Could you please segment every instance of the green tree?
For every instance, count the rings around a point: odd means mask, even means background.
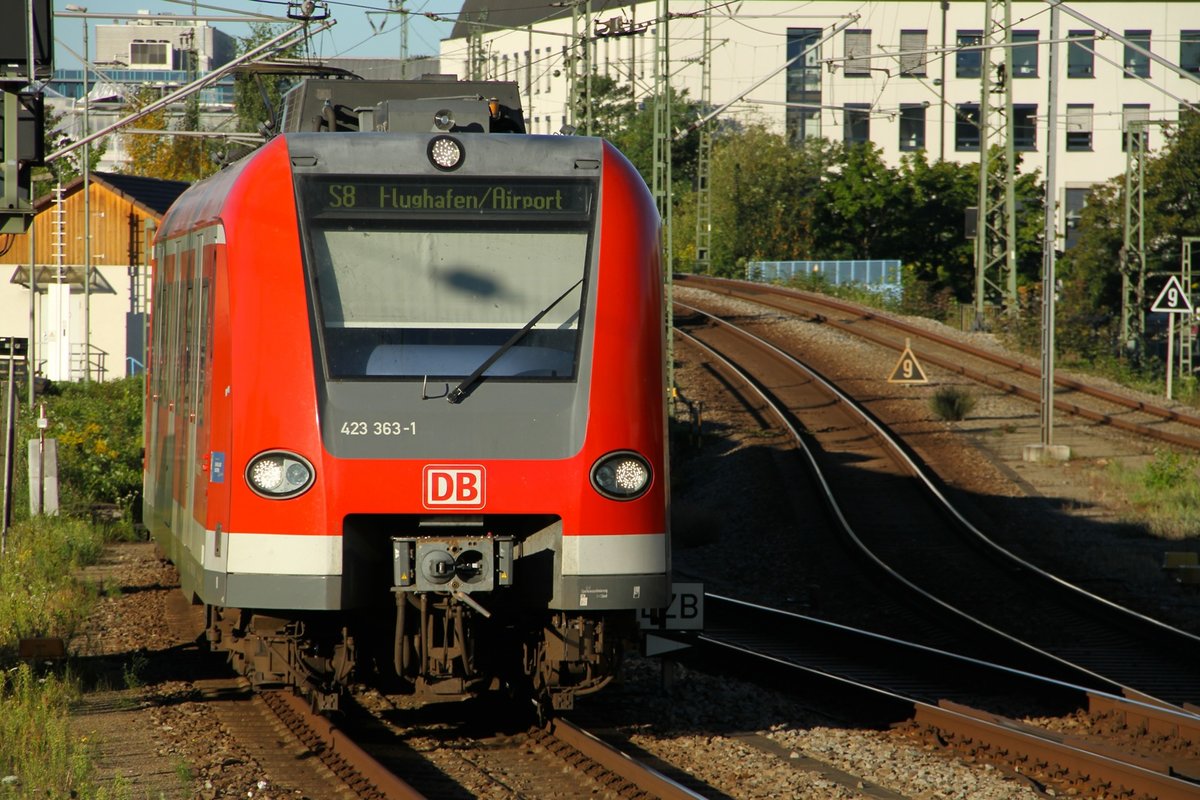
[[[978,167],[941,160],[930,163],[924,151],[917,151],[902,158],[896,177],[906,186],[909,205],[895,256],[908,265],[913,280],[922,285],[930,296],[945,292],[964,302],[972,297],[974,283],[973,244],[965,235],[965,210],[976,203],[978,188]]]
[[[817,209],[817,224],[814,229],[813,250],[819,258],[840,259],[894,258],[899,256],[899,246],[912,205],[910,187],[899,180],[899,173],[884,163],[879,149],[871,142],[850,145],[836,144],[832,151],[836,168],[823,181]]]
[[[625,132],[638,110],[631,84],[621,84],[613,78],[605,75],[596,75],[591,78],[592,114],[592,134],[613,142]],[[576,119],[584,119],[584,105],[582,101],[576,105]]]
[[[647,95],[635,102],[632,88],[609,77],[596,75],[591,80],[593,133],[607,139],[626,155],[639,171],[648,185],[652,185],[654,161],[654,95]],[[687,191],[695,179],[699,136],[697,131],[691,130],[685,135],[673,140],[671,165],[674,193],[677,198]],[[686,90],[678,92],[671,89],[671,124],[676,132],[685,131],[700,114],[698,104],[689,99]],[[583,119],[585,98],[581,98],[576,107],[576,119]]]
[[[818,257],[813,250],[825,195],[823,185],[834,162],[835,147],[823,139],[813,139],[796,148],[763,125],[752,125],[744,130],[714,137],[710,179],[712,222],[712,259],[716,273],[722,275],[740,275],[746,261],[759,259],[786,260]]]
[[[1119,320],[1123,302],[1121,269],[1125,230],[1124,171],[1092,189],[1080,216],[1077,243],[1063,255],[1058,271],[1063,287],[1060,315],[1059,339],[1072,342],[1072,347],[1085,356],[1132,353],[1119,340]],[[1177,124],[1165,128],[1163,149],[1145,158],[1143,226],[1148,272],[1178,272],[1182,237],[1200,235],[1200,115],[1185,111]]]
[[[1160,270],[1179,272],[1182,237],[1200,235],[1200,112],[1181,112],[1179,123],[1165,127],[1165,146],[1158,155],[1147,162],[1144,219],[1148,258]]]
[[[260,131],[260,125],[277,125],[283,96],[296,82],[294,77],[289,75],[240,71],[235,74],[234,85],[235,109],[238,131],[255,132]],[[263,23],[251,23],[249,35],[238,39],[238,54],[245,54],[284,32],[284,27]],[[301,53],[300,45],[294,45],[274,54],[283,57],[298,57]]]
[[[215,172],[218,165],[215,146],[206,138],[194,136],[171,136],[160,133],[124,133],[128,159],[123,171],[127,174],[172,180],[195,181]],[[182,131],[200,131],[200,113],[198,100],[186,101],[174,129]],[[159,109],[139,118],[137,128],[154,131],[170,131],[166,109]],[[143,86],[133,93],[126,110],[130,112],[142,109],[160,98],[158,90],[150,86]]]

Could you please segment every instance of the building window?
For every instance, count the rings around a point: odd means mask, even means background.
[[[1068,104],[1066,112],[1066,151],[1071,152],[1093,151],[1093,104]]]
[[[905,77],[926,77],[926,66],[927,30],[902,30],[900,36],[900,76]]]
[[[1067,187],[1065,191],[1064,202],[1064,212],[1066,232],[1064,249],[1069,249],[1077,243],[1079,236],[1078,230],[1081,222],[1082,212],[1091,189],[1090,187],[1076,188]]]
[[[964,103],[956,106],[955,123],[955,151],[978,151],[980,146],[980,109],[977,103]]]
[[[1124,77],[1129,78],[1139,77],[1144,78],[1150,77],[1150,60],[1147,54],[1136,49],[1127,44],[1124,48]],[[1151,50],[1151,32],[1147,30],[1127,30],[1124,37],[1147,52]]]
[[[982,30],[958,30],[956,42],[958,48],[955,58],[956,78],[977,78],[981,77],[982,51],[977,49],[965,49],[977,47],[982,44]]]
[[[870,75],[870,66],[871,30],[847,30],[845,34],[845,75],[862,77]]]
[[[170,59],[170,50],[169,43],[158,41],[142,41],[136,40],[130,43],[130,68],[145,67],[154,67],[168,69],[172,66]]]
[[[913,104],[903,103],[900,106],[899,129],[899,150],[904,151],[912,151],[924,149],[925,145],[926,121],[926,104],[922,103]]]
[[[785,113],[788,136],[791,143],[799,143],[821,135],[820,116],[821,94],[821,55],[819,43],[822,32],[821,28],[788,28],[786,57],[791,64],[787,69],[786,82],[786,100],[789,104]],[[805,57],[794,62],[803,52]]]
[[[843,138],[846,143],[851,144],[870,142],[870,104],[851,103],[844,106],[844,127]]]
[[[1038,78],[1038,32],[1034,30],[1018,30],[1012,32],[1012,61],[1013,69],[1012,74],[1014,78]]]
[[[1068,35],[1068,39],[1080,39],[1079,43],[1072,42],[1068,45],[1067,78],[1094,78],[1094,30],[1071,30]]]
[[[1200,30],[1182,30],[1180,37],[1180,45],[1179,64],[1182,69],[1191,73],[1200,73]]]
[[[1037,129],[1037,104],[1013,104],[1013,143],[1015,150],[1025,152],[1036,151],[1037,147],[1036,133]]]
[[[1128,151],[1133,139],[1134,128],[1140,129],[1140,151],[1145,152],[1149,147],[1149,125],[1144,123],[1149,121],[1149,104],[1125,104],[1122,109],[1122,151]]]

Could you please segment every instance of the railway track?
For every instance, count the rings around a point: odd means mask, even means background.
[[[196,681],[200,696],[211,705],[227,730],[268,774],[284,776],[308,796],[341,800],[406,800],[472,798],[481,796],[523,798],[590,796],[596,799],[691,800],[704,796],[623,752],[581,726],[562,718],[513,730],[496,730],[497,720],[511,720],[520,716],[514,709],[481,703],[463,705],[464,718],[456,718],[455,704],[426,710],[404,710],[380,696],[374,713],[353,702],[351,712],[337,722],[314,711],[309,703],[289,689],[252,691],[244,679],[231,673],[207,676]],[[196,609],[175,592],[169,605],[168,622],[182,638],[192,638],[200,631]]]
[[[1069,697],[1080,689],[1057,682],[1043,683],[1024,674],[999,680],[980,677],[978,670],[993,669],[976,660],[959,663],[955,669],[929,665],[929,651],[914,655],[880,654],[877,638],[871,656],[863,656],[861,641],[854,646],[859,655],[848,658],[846,646],[816,647],[858,633],[804,628],[828,624],[763,609],[769,621],[753,625],[747,604],[710,594],[706,598],[706,630],[702,640],[723,648],[752,653],[754,658],[831,677],[841,685],[851,681],[887,695],[887,702],[912,703],[914,725],[973,759],[993,760],[1062,789],[1103,789],[1147,797],[1194,797],[1200,795],[1200,764],[1194,757],[1194,743],[1200,740],[1200,708],[1179,699],[1180,708],[1160,708],[1161,699],[1103,675],[1086,657],[1080,673],[1139,700],[1092,693],[1084,703]],[[719,355],[717,342],[687,337],[727,372],[727,384],[745,382],[757,399],[742,401],[760,415],[766,406],[774,407],[783,425],[793,429],[818,471],[822,461],[864,463],[862,449],[852,458],[843,450],[813,454],[831,439],[813,431],[813,418],[782,398],[801,384],[822,384],[818,375],[797,380],[797,363],[771,345],[756,341],[753,355],[738,346],[754,339],[723,324],[696,322],[697,309],[678,319],[681,328],[721,330],[730,335],[716,338],[730,358]],[[1017,721],[1003,712],[1028,711],[1029,702],[1089,705],[1093,718],[1120,720],[1120,724],[1097,724],[1081,737]],[[1083,650],[1120,647],[1106,631],[1098,636],[1099,619],[1072,619]],[[870,547],[836,500],[836,477],[819,476],[834,516],[865,549]],[[1166,669],[1177,676],[1162,683],[1145,672],[1135,681],[1165,696],[1180,688],[1174,681],[1188,672],[1187,664],[1176,661]],[[887,431],[877,424],[869,435],[845,433],[851,426],[821,417],[820,432],[841,431],[844,441],[888,440]],[[1048,579],[1056,595],[1067,587],[1028,565],[1021,565],[1021,580],[1039,585],[1038,598],[1044,601]],[[840,395],[833,400],[808,399],[805,410],[853,407],[851,399]],[[764,358],[777,360],[776,369],[742,370],[729,362],[734,358],[761,364]],[[1126,614],[1096,597],[1097,605],[1082,616]],[[890,443],[910,472],[921,471],[897,443]],[[967,528],[974,539],[985,539],[953,510],[949,515]],[[1002,558],[1009,570],[1016,560],[995,550],[987,558]],[[1064,648],[1043,650],[1062,663]],[[971,571],[976,579],[988,583],[992,573]],[[950,675],[963,675],[962,681],[949,689]],[[993,695],[980,690],[982,686],[1004,687]],[[1196,697],[1194,682],[1180,696]],[[1175,659],[1160,648],[1153,658]],[[984,621],[983,628],[1013,638]],[[1122,619],[1116,627],[1126,631],[1130,620]],[[1128,679],[1131,671],[1119,667],[1116,671]],[[1042,688],[1031,689],[1026,682],[1031,679]],[[800,419],[810,424],[802,435]],[[1154,631],[1159,627],[1151,620],[1145,621]],[[896,572],[899,581],[915,585]]]
[[[992,664],[717,595],[706,595],[706,631],[698,638],[708,661],[752,659],[760,676],[765,668],[782,682],[799,680],[886,710],[910,720],[913,731],[972,760],[983,760],[1025,775],[1040,790],[1049,786],[1078,793],[1111,792],[1115,795],[1177,800],[1200,796],[1200,762],[1193,745],[1200,740],[1200,716],[1094,692]],[[1073,715],[1086,721],[1067,727],[1053,725],[1048,716]],[[1033,715],[1039,722],[1022,721]]]
[[[803,447],[821,486],[821,494],[848,540],[896,585],[918,594],[923,602],[1008,642],[1006,655],[1017,668],[1031,668],[1100,690],[1172,706],[1200,702],[1200,639],[1074,587],[1000,548],[948,501],[941,487],[906,448],[854,401],[773,344],[696,308],[679,306],[688,316],[677,317],[677,327],[725,370],[736,370],[732,362],[746,364],[735,380],[751,382],[776,408]]]
[[[678,275],[675,280],[680,284],[747,301],[824,324],[899,353],[908,345],[921,363],[936,366],[997,390],[1036,403],[1041,403],[1040,368],[990,349],[979,347],[861,306],[818,294],[770,285],[692,275]],[[1056,373],[1056,411],[1151,440],[1191,450],[1200,450],[1200,417],[1194,413],[1133,398]]]
[[[662,774],[643,761],[626,754],[583,727],[561,717],[523,728],[517,720],[526,715],[503,701],[486,701],[438,707],[406,708],[376,694],[369,713],[363,707],[347,721],[352,733],[388,771],[404,776],[414,793],[400,797],[460,798],[489,797],[535,798],[588,796],[602,800],[643,799],[694,800],[705,796]]]

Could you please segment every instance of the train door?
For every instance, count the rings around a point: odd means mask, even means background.
[[[153,463],[148,465],[148,472],[153,475],[153,517],[151,523],[158,539],[171,559],[177,562],[179,554],[170,534],[172,519],[173,496],[174,432],[173,426],[174,394],[173,373],[175,337],[175,309],[178,305],[179,265],[177,241],[167,241],[162,246],[157,277],[153,313],[153,370],[151,399],[153,407],[152,452]]]
[[[172,504],[171,527],[173,534],[185,550],[189,549],[187,522],[191,514],[187,508],[187,489],[190,484],[187,458],[189,434],[188,416],[190,347],[188,337],[192,329],[191,318],[193,303],[193,279],[195,264],[191,235],[183,242],[184,248],[178,255],[176,305],[171,314],[171,335],[173,339],[170,383],[173,395],[169,404],[173,442],[171,453]]]
[[[200,373],[203,390],[199,397],[197,432],[199,467],[196,486],[197,519],[204,521],[205,550],[202,563],[206,572],[221,575],[227,571],[229,550],[228,527],[230,500],[230,477],[226,469],[232,461],[232,448],[230,398],[227,389],[229,385],[230,353],[226,261],[227,255],[223,227],[219,224],[212,229],[212,238],[204,254],[204,279],[200,362]]]
[[[205,518],[204,486],[206,475],[202,450],[206,450],[201,433],[205,392],[205,367],[207,348],[207,321],[211,299],[208,293],[211,283],[205,249],[208,233],[200,233],[196,238],[191,250],[192,262],[186,289],[185,309],[184,404],[183,424],[186,437],[184,505],[186,510],[184,537],[191,557],[198,565],[204,561]]]
[[[161,345],[159,341],[159,322],[155,317],[155,312],[162,307],[162,295],[164,290],[162,276],[165,269],[165,248],[161,243],[156,245],[151,263],[151,282],[152,292],[149,304],[149,339],[146,356],[146,379],[144,412],[143,521],[151,532],[158,530],[157,475],[159,461],[158,450],[159,413],[158,404],[160,374],[157,361],[160,355]]]

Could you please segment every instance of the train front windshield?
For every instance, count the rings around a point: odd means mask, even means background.
[[[484,373],[487,377],[530,380],[572,380],[576,376],[590,247],[593,186],[582,182],[506,183],[503,187],[481,182],[438,183],[436,187],[394,180],[320,177],[300,182],[305,214],[306,255],[328,376],[333,379],[460,378],[471,374],[522,330],[526,331]]]

